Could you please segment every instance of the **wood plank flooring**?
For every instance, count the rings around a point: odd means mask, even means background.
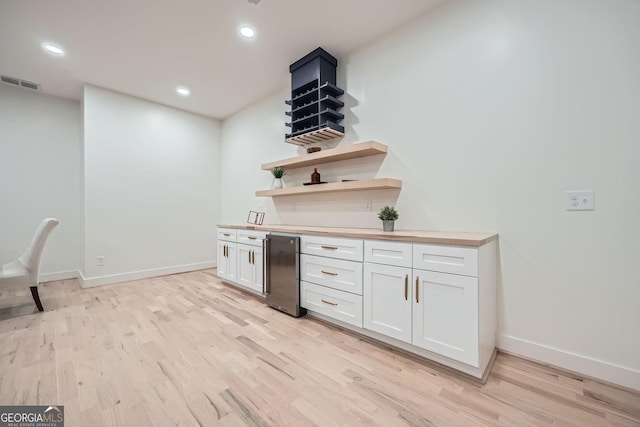
[[[431,364],[408,357],[312,319],[295,319],[267,307],[260,301],[220,282],[211,270],[207,270],[82,290],[75,280],[47,283],[39,289],[46,311],[37,313],[28,289],[0,294],[0,404],[65,405],[66,426],[513,426],[640,426],[640,394],[581,378],[509,355],[499,354],[485,386],[449,373]]]

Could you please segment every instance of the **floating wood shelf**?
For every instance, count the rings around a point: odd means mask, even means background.
[[[376,179],[362,180],[356,181],[340,182],[294,187],[256,191],[256,196],[263,197],[273,197],[293,195],[311,194],[335,192],[369,190],[392,189],[402,189],[402,181],[397,179],[387,178],[378,178]]]
[[[334,148],[313,153],[290,158],[268,163],[262,165],[262,170],[270,170],[277,166],[281,167],[286,170],[288,170],[338,161],[383,154],[387,154],[387,146],[375,141],[369,141],[347,146]]]
[[[316,143],[330,140],[343,137],[344,133],[333,129],[329,127],[326,127],[321,129],[312,131],[296,136],[285,139],[285,142],[292,144],[301,146],[305,146]]]

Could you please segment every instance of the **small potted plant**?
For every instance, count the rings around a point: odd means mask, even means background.
[[[286,171],[281,167],[277,166],[273,168],[272,168],[271,172],[275,179],[273,185],[273,189],[278,189],[283,187],[282,180],[282,176],[286,175]]]
[[[383,231],[387,232],[388,231],[394,231],[394,221],[398,219],[399,215],[395,208],[388,206],[384,206],[378,213],[378,218],[383,221]]]

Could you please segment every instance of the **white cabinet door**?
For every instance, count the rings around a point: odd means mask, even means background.
[[[300,303],[302,307],[324,315],[350,324],[358,327],[362,327],[362,296],[349,293],[303,281],[300,281]]]
[[[222,278],[228,281],[235,282],[237,277],[236,252],[236,229],[217,228],[218,239],[217,248],[217,275]]]
[[[236,242],[239,244],[246,244],[254,246],[261,246],[262,242],[265,237],[267,233],[266,232],[251,230],[237,230],[236,237],[237,237]]]
[[[263,266],[262,257],[263,253],[261,247],[244,244],[237,244],[237,278],[236,283],[259,292],[262,292],[263,288]]]
[[[237,249],[237,278],[236,282],[241,285],[248,287],[252,286],[254,279],[254,268],[251,262],[251,252],[254,247],[246,244],[238,244]]]
[[[363,324],[364,328],[377,332],[408,343],[412,342],[412,292],[413,286],[411,286],[412,271],[410,268],[368,263],[364,263]]]
[[[303,254],[300,257],[300,279],[305,281],[333,288],[338,290],[350,292],[358,295],[362,295],[362,263]]]
[[[413,344],[420,347],[476,367],[478,366],[478,278],[419,270],[413,270]]]
[[[252,252],[251,259],[252,257],[253,275],[252,282],[249,287],[259,292],[263,292],[263,252],[262,247],[253,247]]]
[[[217,234],[218,240],[222,240],[236,242],[237,235],[237,231],[234,229],[222,228],[218,228],[217,230]]]
[[[363,240],[355,239],[328,237],[302,235],[300,239],[300,251],[301,253],[345,260],[357,261],[361,262],[363,259]]]
[[[364,241],[364,260],[367,262],[404,267],[412,268],[412,260],[413,246],[411,243],[376,241],[369,241]]]
[[[226,243],[227,249],[226,253],[227,253],[226,259],[227,257],[226,275],[224,276],[228,281],[235,282],[237,281],[237,275],[236,252],[236,244],[232,242],[222,242]]]
[[[466,247],[442,245],[430,244],[413,244],[413,268],[416,269],[469,276],[478,277],[478,249],[474,247]]]
[[[227,278],[228,270],[228,260],[226,256],[226,246],[228,242],[223,241],[218,239],[217,258],[217,275],[221,278]]]

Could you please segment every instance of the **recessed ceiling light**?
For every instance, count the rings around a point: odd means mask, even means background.
[[[253,38],[255,35],[255,31],[252,27],[248,26],[245,25],[245,26],[240,27],[240,33],[243,37],[248,38]]]
[[[52,43],[47,42],[42,44],[43,49],[48,53],[54,55],[59,56],[63,56],[64,54],[64,50],[58,46]]]
[[[181,86],[180,86],[176,88],[176,92],[181,96],[186,97],[190,95],[190,91],[187,87]]]

